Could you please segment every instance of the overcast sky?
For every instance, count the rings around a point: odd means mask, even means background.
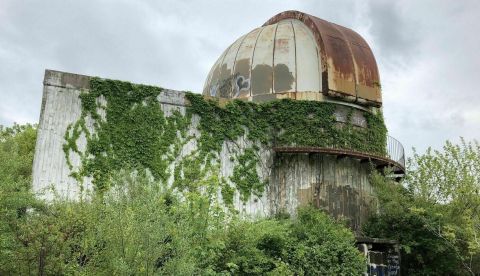
[[[49,69],[155,85],[173,89],[200,92],[209,70],[220,54],[237,38],[262,24],[278,12],[292,9],[299,10],[353,29],[362,35],[371,46],[379,66],[383,94],[385,118],[390,135],[398,138],[409,152],[413,146],[422,152],[428,145],[438,149],[447,139],[457,141],[461,135],[468,140],[480,138],[480,15],[480,1],[442,1],[438,0],[424,1],[326,1],[254,1],[186,1],[176,0],[166,1],[112,0],[98,1],[74,0],[40,1],[0,0],[0,124],[37,123],[39,118],[44,70]]]

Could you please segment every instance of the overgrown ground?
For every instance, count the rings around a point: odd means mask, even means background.
[[[78,202],[58,201],[48,204],[35,198],[30,189],[31,168],[36,130],[29,125],[1,129],[0,144],[0,259],[0,275],[21,274],[57,275],[68,274],[99,275],[165,274],[170,275],[265,275],[360,275],[365,268],[365,261],[354,245],[354,238],[351,231],[318,210],[311,208],[299,209],[297,218],[279,217],[252,221],[239,219],[235,214],[216,205],[209,195],[195,191],[184,193],[181,200],[173,189],[140,173],[133,175],[119,170],[108,185],[109,191],[91,194],[91,200]]]

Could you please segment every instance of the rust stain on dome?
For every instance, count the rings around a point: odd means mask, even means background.
[[[320,49],[324,68],[322,74],[323,87],[325,92],[346,94],[377,103],[381,105],[380,80],[377,65],[372,51],[369,46],[361,36],[352,30],[342,26],[332,23],[311,15],[297,11],[287,11],[278,14],[267,21],[263,26],[274,24],[282,20],[289,19],[296,19],[301,21],[312,30]]]
[[[361,36],[352,30],[299,11],[287,11],[278,14],[270,19],[262,26],[243,36],[228,48],[212,68],[205,85],[204,94],[217,97],[242,98],[253,100],[257,99],[293,97],[299,99],[312,98],[312,100],[322,100],[323,96],[339,98],[343,100],[371,106],[381,106],[381,92],[378,68],[373,54],[369,46]],[[312,97],[313,93],[321,94]]]

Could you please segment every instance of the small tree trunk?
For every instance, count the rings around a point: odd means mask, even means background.
[[[40,276],[44,276],[45,274],[45,264],[46,250],[42,242],[42,245],[40,249],[39,260],[39,268],[38,275]]]

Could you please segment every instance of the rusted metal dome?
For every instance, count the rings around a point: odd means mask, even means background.
[[[369,46],[361,36],[352,30],[307,14],[296,11],[287,11],[276,15],[269,20],[261,27],[255,29],[238,39],[224,51],[212,68],[205,83],[203,94],[216,97],[246,99],[256,101],[266,101],[278,98],[288,98],[323,101],[332,97],[364,105],[381,107],[381,90],[377,65],[373,54]]]

